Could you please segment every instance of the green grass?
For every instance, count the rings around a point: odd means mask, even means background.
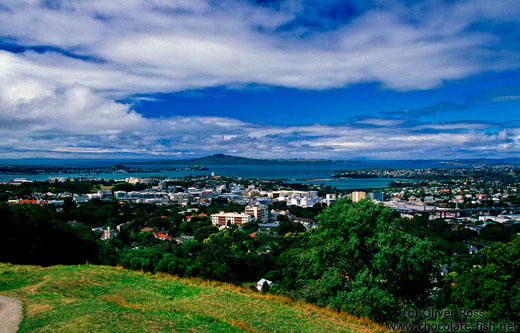
[[[250,290],[223,283],[193,279],[185,279],[161,274],[154,275],[130,271],[120,268],[88,265],[43,267],[0,264],[0,294],[19,298],[23,303],[23,318],[19,332],[32,331],[102,331],[117,332],[140,331],[208,331],[233,332],[243,331],[260,332],[288,332],[373,331],[383,328],[367,320],[339,314],[329,310],[271,295],[262,295]]]

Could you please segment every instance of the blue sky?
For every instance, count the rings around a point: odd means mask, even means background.
[[[518,157],[520,152],[520,2],[516,0],[338,1],[257,0],[253,1],[224,0],[219,2],[202,0],[178,1],[152,0],[145,1],[7,0],[0,3],[0,132],[4,139],[0,144],[0,158],[50,157],[63,158],[179,158],[221,153],[252,157],[367,158],[375,159],[470,158]]]
[[[308,125],[316,123],[333,124],[353,121],[369,117],[396,118],[437,122],[475,120],[502,122],[509,122],[520,119],[520,112],[518,99],[495,100],[506,94],[520,95],[520,71],[509,71],[500,73],[486,73],[464,80],[447,83],[435,89],[401,92],[388,89],[382,89],[375,84],[360,84],[349,87],[321,90],[303,90],[280,87],[251,86],[244,89],[230,89],[221,86],[198,90],[189,90],[175,93],[150,95],[146,96],[155,100],[143,100],[133,108],[147,117],[184,116],[220,116],[237,118],[243,121],[274,125]]]

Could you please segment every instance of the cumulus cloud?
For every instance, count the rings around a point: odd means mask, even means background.
[[[400,90],[425,89],[439,86],[443,81],[463,78],[487,70],[498,70],[514,66],[519,55],[509,50],[501,50],[500,36],[490,31],[470,29],[476,23],[520,18],[520,6],[514,1],[464,1],[448,3],[426,1],[409,8],[387,1],[388,5],[369,9],[333,30],[322,31],[303,38],[305,26],[283,33],[275,33],[276,29],[294,20],[298,15],[297,6],[283,6],[277,10],[236,1],[224,1],[217,4],[203,1],[110,1],[23,1],[6,1],[0,13],[0,34],[22,45],[46,45],[84,57],[72,60],[51,52],[11,55],[10,63],[17,66],[17,71],[47,72],[59,66],[64,72],[55,79],[66,85],[75,79],[95,89],[112,91],[117,90],[127,94],[162,91],[166,92],[220,85],[253,83],[310,89],[340,87],[361,82],[380,82],[384,87]]]
[[[59,89],[51,85],[46,85],[37,80],[26,78],[6,81],[0,87],[0,130],[6,133],[20,131],[36,134],[40,133],[87,134],[115,134],[142,128],[142,117],[129,109],[129,106],[93,94],[90,89],[79,85],[72,85],[64,89]]]
[[[218,2],[198,0],[182,1],[149,0],[145,1],[7,0],[0,3],[0,38],[22,50],[0,50],[0,132],[4,138],[0,146],[0,154],[5,157],[31,156],[35,152],[55,156],[115,155],[142,156],[176,156],[189,153],[201,154],[222,151],[250,156],[301,157],[302,152],[311,157],[349,157],[356,156],[421,158],[435,152],[447,156],[463,149],[470,154],[498,153],[513,154],[518,152],[518,129],[499,129],[487,124],[422,124],[405,129],[401,120],[370,118],[340,125],[270,126],[247,123],[234,119],[218,117],[188,117],[146,118],[134,111],[131,105],[115,101],[122,99],[131,100],[135,95],[163,93],[218,86],[239,87],[250,84],[308,89],[323,89],[343,87],[364,82],[377,82],[382,88],[404,91],[437,87],[446,81],[462,79],[478,73],[516,68],[520,58],[517,50],[504,48],[504,35],[493,29],[503,23],[518,24],[520,3],[514,0],[492,1],[423,1],[408,7],[397,1],[354,2],[345,17],[334,18],[318,30],[302,21],[301,15],[309,13],[305,2],[286,0],[272,6],[229,0]]]

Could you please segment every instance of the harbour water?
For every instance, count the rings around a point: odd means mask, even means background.
[[[458,167],[444,164],[439,161],[380,161],[367,161],[336,163],[306,163],[259,165],[207,165],[208,170],[200,171],[170,170],[165,171],[164,169],[185,167],[180,165],[166,165],[148,164],[135,165],[128,163],[131,161],[102,160],[67,160],[35,159],[33,160],[5,160],[0,162],[8,164],[61,166],[80,167],[85,168],[104,167],[115,164],[122,164],[134,168],[156,169],[158,171],[131,173],[115,173],[47,174],[23,175],[10,175],[4,174],[0,175],[0,180],[4,181],[16,178],[23,178],[42,181],[52,177],[76,177],[114,179],[122,179],[130,177],[155,177],[174,178],[190,176],[194,177],[213,174],[217,176],[229,176],[245,178],[270,179],[284,179],[290,182],[309,184],[323,184],[342,189],[384,188],[395,179],[381,178],[355,179],[335,179],[331,177],[337,170],[354,170],[375,168],[396,169],[434,168],[443,167]]]

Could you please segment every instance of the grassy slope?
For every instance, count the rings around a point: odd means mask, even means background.
[[[300,332],[361,331],[382,330],[380,326],[354,317],[342,316],[328,310],[270,295],[264,295],[223,283],[202,281],[198,279],[185,279],[164,275],[151,275],[112,267],[94,266],[65,266],[41,267],[0,264],[0,294],[16,297],[23,301],[24,317],[19,331],[208,331],[296,331]]]

